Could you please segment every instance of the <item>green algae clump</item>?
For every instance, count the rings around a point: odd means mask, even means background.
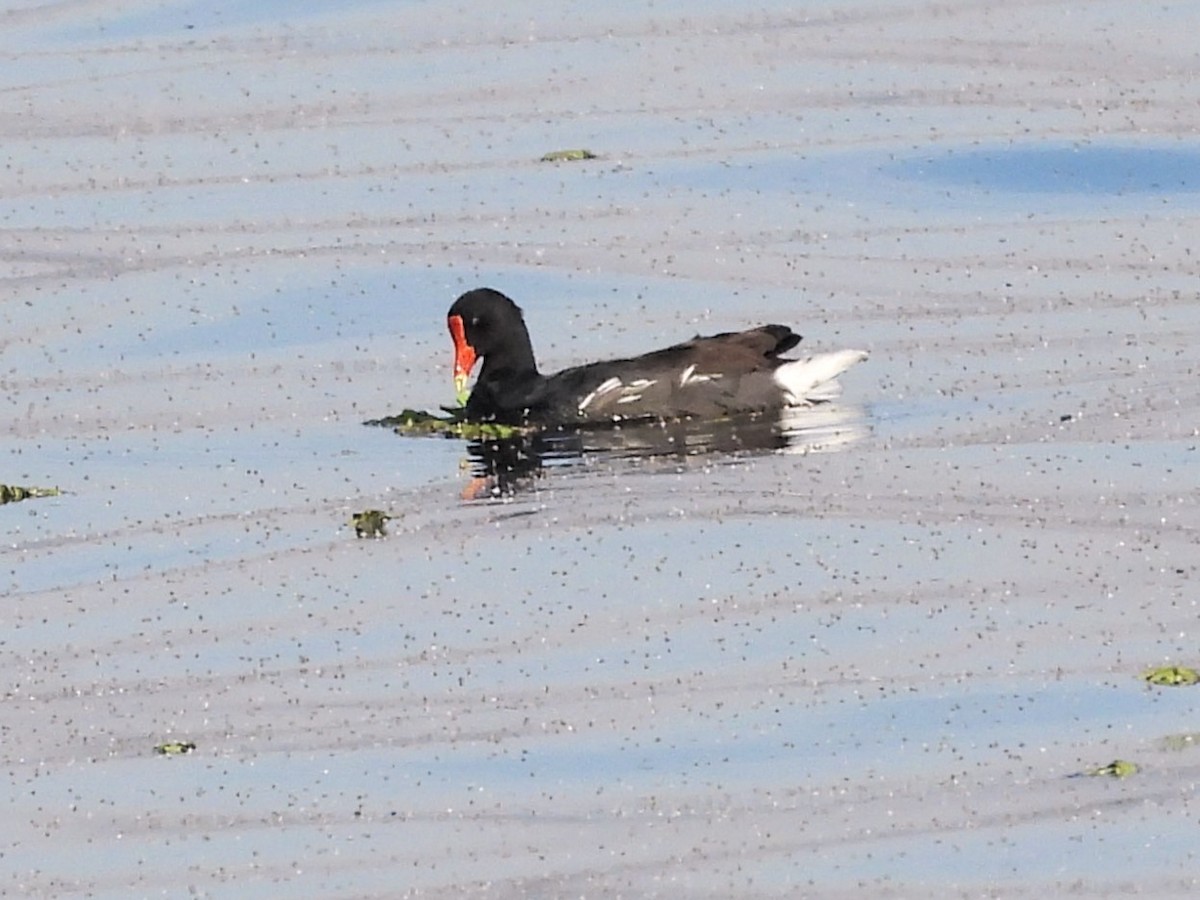
[[[1200,683],[1200,672],[1192,668],[1181,666],[1164,666],[1149,669],[1143,673],[1141,677],[1150,684],[1161,686],[1189,686]]]
[[[1108,777],[1122,779],[1134,775],[1139,771],[1139,767],[1133,762],[1118,759],[1106,765],[1089,770],[1084,774],[1094,777]]]
[[[543,162],[569,162],[589,160],[598,158],[594,153],[587,149],[581,148],[576,149],[568,149],[552,151],[545,154],[539,159]]]
[[[26,487],[15,485],[0,484],[0,505],[30,499],[54,496],[59,496],[62,492],[57,488]]]
[[[412,436],[438,436],[471,440],[502,440],[527,434],[530,429],[524,427],[490,422],[472,422],[462,418],[461,409],[446,410],[450,415],[442,416],[419,410],[404,409],[400,413],[364,422],[370,426],[392,427],[398,434]]]
[[[196,744],[189,741],[170,741],[159,744],[154,747],[154,752],[159,755],[170,756],[184,755],[192,752],[196,750]]]
[[[378,538],[387,537],[386,523],[391,520],[390,516],[378,509],[370,509],[354,513],[351,519],[357,538],[364,538],[369,537]]]

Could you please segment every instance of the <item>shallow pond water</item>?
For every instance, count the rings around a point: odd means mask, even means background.
[[[832,2],[798,13],[791,4],[660,4],[641,10],[516,3],[492,14],[421,3],[237,12],[219,3],[129,3],[7,11],[3,33],[5,300],[0,309],[1,482],[62,487],[62,496],[0,506],[5,828],[0,891],[29,896],[460,897],[464,896],[865,897],[1191,896],[1196,888],[1197,693],[1142,682],[1146,666],[1196,663],[1199,428],[1196,209],[1189,131],[1198,91],[1177,78],[1193,61],[1194,12],[1102,2],[1073,8]],[[476,490],[481,456],[461,441],[403,438],[362,421],[407,407],[435,408],[452,394],[445,310],[459,292],[487,283],[521,302],[545,369],[648,350],[693,335],[775,320],[796,325],[810,350],[863,346],[872,358],[845,375],[840,405],[748,441],[700,429],[667,447],[629,430],[546,446],[515,490]],[[384,539],[355,540],[350,516],[373,507],[392,516]],[[587,146],[600,158],[572,165],[537,162],[547,150]],[[1130,778],[1071,777],[1119,758],[1139,764]],[[164,740],[194,741],[191,755],[155,755]]]

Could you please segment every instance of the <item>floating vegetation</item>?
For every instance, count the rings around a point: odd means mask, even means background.
[[[171,756],[188,754],[196,750],[196,744],[189,741],[170,741],[159,744],[154,747],[154,752],[159,755]]]
[[[61,491],[57,488],[24,487],[24,486],[0,484],[0,505],[30,499],[60,495]]]
[[[1166,666],[1152,668],[1143,673],[1141,677],[1150,684],[1162,686],[1189,686],[1200,683],[1200,672],[1192,668],[1181,666]]]
[[[542,156],[540,161],[545,162],[568,162],[590,160],[598,158],[597,155],[586,149],[580,148],[576,149],[568,149],[552,151],[547,153]]]
[[[478,423],[465,420],[459,409],[447,410],[448,416],[440,416],[420,410],[405,409],[398,414],[367,421],[363,424],[371,426],[392,427],[398,434],[418,436],[438,436],[471,440],[501,440],[516,437],[530,432],[529,428],[495,423]]]
[[[1134,775],[1139,771],[1139,767],[1133,762],[1119,759],[1105,765],[1087,771],[1083,774],[1094,777],[1108,777],[1122,779]]]
[[[361,538],[381,538],[387,536],[386,523],[391,520],[390,516],[378,509],[369,509],[364,511],[357,512],[352,515],[351,523],[355,529],[356,537]]]

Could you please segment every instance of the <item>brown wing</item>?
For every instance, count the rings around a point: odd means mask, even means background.
[[[777,355],[796,345],[801,339],[785,326],[769,325],[754,329],[697,338],[638,357],[583,366],[561,372],[548,380],[549,411],[556,420],[596,422],[636,418],[714,417],[740,412],[781,407],[783,393],[771,376],[780,363]]]

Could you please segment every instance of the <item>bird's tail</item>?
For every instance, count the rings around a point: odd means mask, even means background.
[[[835,379],[852,366],[869,356],[864,350],[842,350],[818,355],[806,359],[787,362],[775,369],[773,376],[776,383],[786,394],[787,405],[794,406],[830,400],[840,394],[840,388]]]

